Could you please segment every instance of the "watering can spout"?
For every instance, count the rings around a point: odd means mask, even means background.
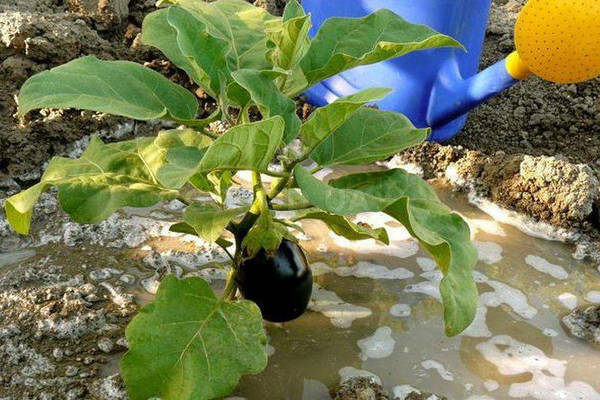
[[[447,64],[443,65],[437,80],[433,87],[427,113],[427,123],[434,128],[443,126],[468,112],[487,100],[514,85],[531,74],[522,62],[518,55],[515,51],[508,57],[494,64],[486,69],[471,77],[463,79],[460,73],[458,64],[454,60],[450,60]]]

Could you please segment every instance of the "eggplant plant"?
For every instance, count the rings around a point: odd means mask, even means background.
[[[386,230],[352,222],[352,215],[364,212],[383,212],[396,219],[430,252],[444,275],[440,283],[446,335],[457,335],[474,320],[478,293],[471,272],[477,256],[466,223],[441,202],[425,181],[401,169],[356,173],[326,182],[313,176],[319,169],[340,165],[362,165],[381,160],[425,140],[431,130],[415,128],[405,116],[365,106],[382,98],[390,91],[381,87],[364,90],[317,109],[303,124],[297,115],[293,98],[320,81],[345,70],[426,49],[461,46],[455,40],[423,26],[410,24],[389,10],[381,10],[360,19],[332,18],[323,24],[314,38],[309,38],[310,18],[296,0],[289,1],[282,17],[274,16],[242,0],[171,0],[145,18],[142,31],[144,44],[158,48],[168,59],[217,102],[217,110],[205,119],[198,119],[198,97],[149,68],[128,61],[104,61],[88,55],[34,76],[25,82],[18,97],[20,116],[38,108],[77,108],[118,115],[139,120],[160,119],[175,122],[180,128],[160,131],[157,136],[106,144],[94,136],[80,159],[53,157],[39,183],[7,199],[4,206],[9,223],[19,234],[28,235],[33,208],[41,192],[56,186],[61,207],[78,223],[97,224],[122,207],[147,207],[177,198],[187,205],[182,221],[173,225],[170,230],[192,234],[227,249],[235,244],[230,275],[223,294],[218,296],[202,278],[178,279],[170,275],[163,280],[153,301],[142,309],[125,330],[129,346],[120,366],[130,399],[210,399],[230,394],[242,375],[259,373],[267,365],[266,340],[262,318],[280,322],[298,317],[306,310],[313,282],[306,258],[291,232],[302,219],[320,220],[336,233],[350,240],[374,239],[389,244]],[[229,189],[237,185],[236,171],[251,171],[254,198],[250,206],[228,208],[225,200]],[[196,201],[191,189],[210,194],[212,201]],[[278,217],[279,210],[297,211],[291,221]],[[229,129],[219,133],[209,125],[218,120]],[[263,182],[265,176],[272,177],[270,184]]]

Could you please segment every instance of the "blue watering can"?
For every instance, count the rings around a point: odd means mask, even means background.
[[[492,0],[302,0],[303,8],[312,15],[313,27],[310,35],[316,35],[318,29],[325,20],[332,17],[362,17],[379,9],[387,8],[412,23],[424,24],[461,42],[466,50],[451,48],[435,49],[415,52],[392,60],[355,68],[328,79],[310,88],[306,93],[311,103],[321,106],[365,88],[377,86],[395,89],[389,96],[377,103],[381,109],[401,112],[408,116],[417,127],[433,127],[430,140],[441,141],[449,140],[464,126],[468,111],[533,73],[551,81],[564,83],[579,82],[600,75],[600,2],[593,0],[530,0],[519,16],[515,33],[517,52],[478,73],[478,67]]]

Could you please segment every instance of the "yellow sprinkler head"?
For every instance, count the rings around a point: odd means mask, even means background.
[[[558,83],[575,83],[585,81],[600,76],[600,0],[529,0],[519,15],[515,30],[515,38],[517,53],[512,55],[507,63],[508,71],[516,78],[523,78],[527,70],[547,80]]]

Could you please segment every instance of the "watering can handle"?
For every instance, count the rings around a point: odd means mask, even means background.
[[[427,114],[428,125],[434,127],[441,127],[512,86],[532,74],[524,64],[517,53],[515,51],[507,57],[466,80],[461,78],[458,66],[454,61],[445,65],[440,72],[439,77],[432,91]]]

